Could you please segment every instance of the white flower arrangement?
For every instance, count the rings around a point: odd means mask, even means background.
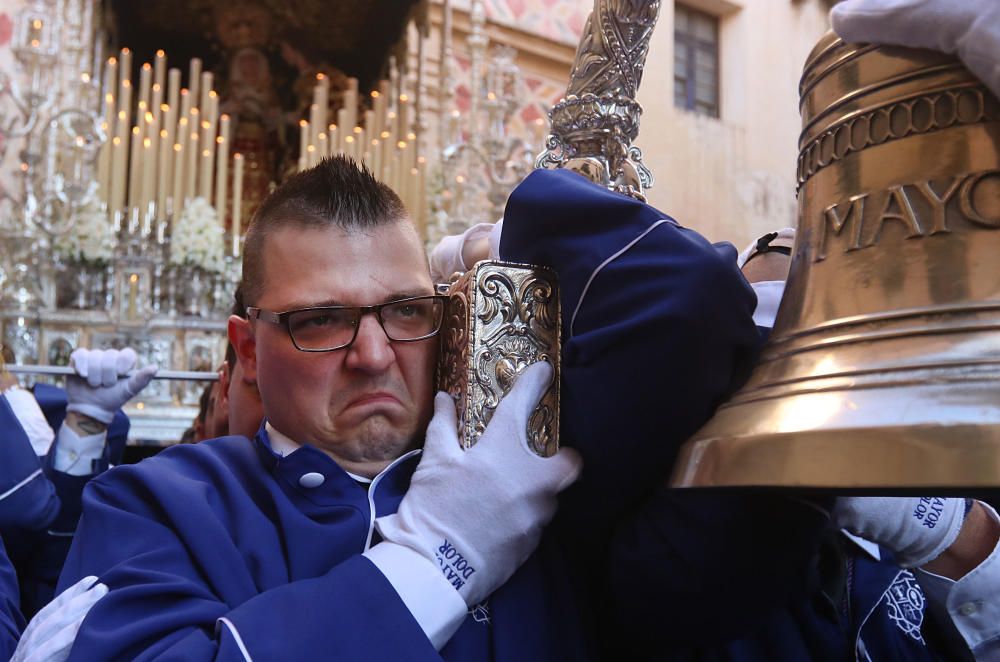
[[[219,220],[215,209],[204,197],[196,197],[185,206],[178,220],[173,224],[170,248],[170,264],[193,266],[211,272],[220,273],[225,269],[224,252],[224,230]]]
[[[67,259],[96,265],[108,263],[113,257],[115,246],[115,240],[110,220],[106,211],[102,209],[99,202],[94,198],[89,198],[77,211],[70,230],[56,239],[53,246],[56,252]]]

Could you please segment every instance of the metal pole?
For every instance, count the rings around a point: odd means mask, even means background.
[[[66,366],[36,365],[8,365],[3,367],[8,373],[17,374],[52,375],[59,376],[72,376],[77,374],[73,368]],[[168,370],[161,370],[153,377],[157,379],[201,381],[218,381],[219,375],[215,372]],[[131,371],[126,376],[132,376],[136,371]]]

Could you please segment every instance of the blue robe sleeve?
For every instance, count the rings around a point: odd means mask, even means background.
[[[0,659],[8,660],[12,656],[25,623],[18,608],[18,588],[15,573],[7,557],[2,541],[0,539]]]
[[[225,566],[202,567],[193,559],[202,551],[205,557],[217,558],[207,550],[188,549],[185,542],[171,527],[161,505],[139,484],[126,479],[93,481],[84,492],[84,514],[60,580],[60,591],[86,575],[98,575],[111,591],[94,606],[83,622],[69,660],[238,660],[252,659],[411,660],[438,660],[439,656],[388,581],[374,565],[361,555],[354,555],[318,577],[294,581],[266,590],[241,584]],[[217,522],[207,521],[203,523],[214,535]],[[119,469],[109,473],[108,478],[127,476]]]
[[[10,506],[11,511],[5,518],[5,504],[0,500],[0,526],[7,541],[11,559],[16,567],[21,588],[23,613],[30,618],[54,597],[56,584],[81,514],[83,489],[90,480],[104,472],[112,464],[120,464],[130,425],[129,420],[120,409],[109,426],[105,451],[91,474],[78,476],[55,470],[53,464],[56,439],[47,457],[37,459],[25,435],[23,443],[12,438],[7,452],[16,453],[17,463],[6,466],[0,463],[0,477],[13,470],[23,475],[27,467],[40,472],[30,485]],[[67,400],[64,390],[46,384],[36,384],[32,391],[50,426],[57,431],[65,419]],[[4,400],[0,410],[1,425],[9,407]],[[14,420],[15,427],[24,436],[19,424]],[[13,426],[4,426],[0,429],[10,429],[13,436]]]
[[[614,519],[665,478],[681,444],[708,419],[714,410],[748,375],[761,341],[752,319],[756,297],[736,266],[736,250],[730,245],[713,245],[650,206],[599,187],[572,172],[540,170],[531,174],[512,194],[505,212],[500,249],[502,259],[552,267],[559,275],[564,337],[562,358],[561,441],[579,450],[584,458],[583,477],[574,489],[580,526],[605,541]],[[569,515],[564,505],[559,517]]]
[[[55,488],[45,476],[41,462],[35,453],[28,438],[5,397],[0,396],[0,454],[0,528],[17,527],[29,529],[41,529],[50,524],[59,513],[60,503]]]
[[[806,572],[825,518],[812,508],[782,498],[731,493],[678,492],[664,487],[678,449],[749,375],[763,340],[751,317],[757,300],[737,267],[735,249],[727,244],[714,245],[650,206],[603,189],[568,171],[535,171],[512,194],[505,213],[500,252],[506,260],[550,266],[559,274],[564,334],[561,405],[561,441],[578,449],[584,458],[583,478],[565,493],[554,526],[571,552],[567,556],[589,585],[589,602],[597,606],[591,625],[604,631],[609,652],[647,654],[746,632],[773,605],[783,604]]]

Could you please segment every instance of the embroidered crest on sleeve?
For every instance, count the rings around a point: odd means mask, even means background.
[[[908,636],[917,642],[926,645],[922,637],[921,628],[923,622],[926,600],[913,573],[907,569],[898,574],[886,592],[884,598],[889,618]]]

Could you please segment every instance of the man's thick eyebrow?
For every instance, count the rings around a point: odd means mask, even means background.
[[[330,299],[319,302],[307,302],[305,301],[293,302],[283,307],[283,311],[288,311],[313,308],[336,306],[353,306],[338,299]],[[416,288],[412,290],[406,290],[394,292],[387,295],[378,303],[386,303],[408,298],[430,296],[435,293],[432,291],[427,291],[422,288]]]

